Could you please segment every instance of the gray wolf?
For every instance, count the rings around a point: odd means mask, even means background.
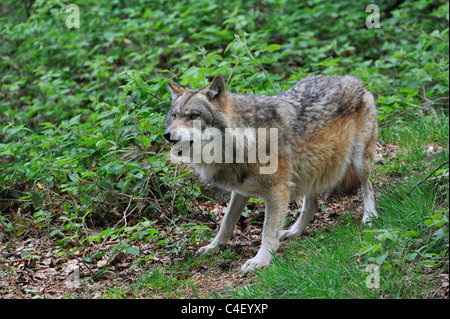
[[[279,246],[280,240],[298,238],[312,219],[318,208],[317,194],[320,190],[351,181],[356,181],[361,184],[364,203],[363,224],[378,216],[375,207],[373,189],[369,178],[375,154],[375,145],[377,137],[377,112],[373,94],[365,88],[361,81],[351,76],[310,76],[302,79],[289,89],[274,96],[239,94],[228,93],[223,77],[219,75],[204,89],[190,89],[168,82],[172,105],[166,116],[164,138],[173,145],[173,151],[191,160],[191,165],[203,180],[218,184],[231,191],[231,201],[215,238],[211,243],[199,249],[199,253],[208,254],[216,252],[227,243],[250,196],[262,198],[265,202],[265,216],[261,246],[255,257],[245,262],[241,270],[247,272],[268,265]],[[287,207],[290,200],[297,199],[303,195],[302,211],[297,221],[287,230],[282,230],[288,211]],[[212,128],[217,132],[213,160],[197,156],[197,161],[192,159],[208,147],[208,154],[212,149],[206,140],[194,145],[205,131]],[[272,143],[266,141],[271,138],[273,130],[277,132],[276,143],[270,155]],[[270,166],[276,169],[265,173],[260,170]],[[263,156],[254,156],[256,148],[258,155],[269,153],[269,160]],[[265,146],[260,146],[265,137]]]

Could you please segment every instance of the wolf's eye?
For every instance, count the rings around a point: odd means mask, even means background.
[[[176,114],[172,114],[171,116],[173,120],[174,119],[176,118]]]
[[[200,116],[197,114],[191,114],[189,118],[192,120],[194,120],[198,118]]]

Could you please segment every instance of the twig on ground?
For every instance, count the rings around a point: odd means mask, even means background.
[[[444,166],[444,165],[449,164],[449,161],[446,161],[437,168],[432,172],[424,179],[412,188],[408,194],[406,195],[409,196],[412,192],[412,191],[423,183],[430,178],[433,174]]]

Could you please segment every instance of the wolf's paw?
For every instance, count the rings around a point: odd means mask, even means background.
[[[254,270],[259,268],[268,266],[270,263],[270,257],[269,259],[265,258],[258,258],[257,256],[247,261],[246,261],[244,265],[242,266],[241,271],[244,273],[246,273],[254,271]]]
[[[297,238],[300,237],[301,234],[300,234],[297,232],[290,230],[284,230],[280,232],[279,237],[279,241],[282,241],[286,239],[292,240]]]
[[[375,212],[365,211],[361,222],[364,226],[369,227],[370,227],[373,225],[372,221],[374,218],[378,218],[378,214]]]
[[[216,245],[212,243],[210,244],[209,244],[200,248],[197,252],[197,254],[205,254],[203,255],[213,254],[219,251],[220,247],[220,245]]]
[[[363,226],[368,227],[372,227],[373,223],[372,224],[371,218],[363,218],[361,222]]]

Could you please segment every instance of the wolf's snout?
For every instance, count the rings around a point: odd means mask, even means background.
[[[175,133],[174,135],[173,131],[169,130],[164,133],[164,137],[168,143],[174,144],[178,142],[179,141],[176,137],[175,139]]]
[[[180,141],[179,136],[173,131],[167,131],[164,133],[164,137],[168,143],[169,142],[171,144],[175,144]]]

